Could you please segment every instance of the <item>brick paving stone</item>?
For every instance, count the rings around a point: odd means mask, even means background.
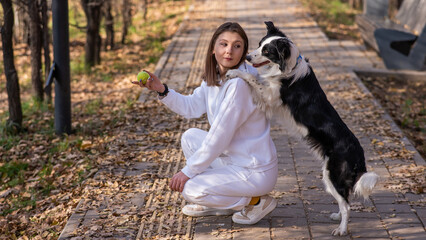
[[[332,213],[338,212],[338,208],[339,209],[337,204],[324,204],[312,203],[306,207],[308,212],[322,213],[322,212],[329,215]]]
[[[333,197],[331,195],[327,194],[323,191],[319,191],[317,192],[318,194],[313,193],[312,190],[310,191],[303,191],[302,196],[303,200],[307,203],[310,203],[306,206],[308,207],[313,204],[323,204],[325,205],[332,204],[333,207],[334,205],[337,210],[338,208],[338,207],[337,203]],[[303,193],[306,192],[308,193]]]
[[[79,211],[80,208],[83,204],[84,200],[80,200],[78,206],[77,204],[76,210],[71,216],[68,220],[58,239],[59,240],[67,239],[72,237],[73,236],[73,232],[81,223],[84,218],[85,212],[86,211]]]
[[[334,224],[338,223],[338,221],[332,220],[330,217],[330,216],[332,212],[325,210],[324,210],[320,212],[310,212],[308,213],[309,217],[309,221],[311,222],[322,223],[327,223]]]
[[[307,227],[307,222],[306,218],[298,218],[294,219],[280,218],[273,217],[271,221],[271,235],[273,239],[310,239],[310,235],[309,230]]]
[[[412,210],[410,206],[406,204],[402,204],[394,203],[392,204],[376,204],[376,207],[379,212],[384,213],[408,213],[412,212]]]
[[[196,223],[211,223],[218,224],[224,226],[230,227],[232,224],[232,220],[231,216],[207,216],[205,217],[200,217],[196,218]]]
[[[423,201],[423,203],[426,199],[426,194],[417,194],[409,193],[405,193],[404,195],[407,200],[410,201],[415,202],[419,201]],[[426,206],[426,204],[423,205]]]
[[[426,239],[426,234],[423,225],[419,224],[387,224],[387,228],[392,238],[397,239],[415,240]]]
[[[302,200],[299,198],[295,196],[288,196],[288,194],[282,197],[283,198],[278,199],[278,203],[277,208],[286,207],[294,208],[298,208],[303,209],[304,206]]]
[[[383,224],[381,223],[380,219],[366,218],[352,218],[350,222],[349,223],[348,228],[353,238],[357,239],[358,238],[388,238],[389,236],[387,231],[383,228]]]
[[[280,185],[282,188],[283,184],[285,186],[288,186],[286,185],[293,187],[296,183],[297,185],[297,181],[294,173],[289,173],[287,172],[277,178],[277,185]],[[284,175],[285,174],[287,175]]]
[[[371,196],[371,197],[377,205],[378,204],[392,204],[398,202],[398,200],[403,200],[404,198],[405,197],[400,194],[390,192],[386,191],[388,192],[380,193],[376,193]]]
[[[231,239],[233,235],[229,232],[221,231],[218,230],[222,229],[223,225],[222,223],[197,223],[195,226],[194,235],[193,239],[197,240],[224,239]]]
[[[313,239],[328,239],[326,240],[333,239],[351,239],[351,238],[348,234],[347,236],[335,237],[332,236],[331,233],[334,229],[338,227],[339,223],[334,224],[318,223],[311,223],[310,227]]]
[[[273,210],[270,214],[271,217],[294,218],[305,218],[305,212],[303,208],[298,208],[294,206],[290,205],[291,206],[278,207]]]
[[[88,225],[92,222],[91,221],[95,220],[99,218],[99,215],[97,210],[88,210],[85,215],[84,218],[84,219],[82,223],[83,226]]]
[[[411,224],[418,224],[419,222],[418,216],[414,213],[398,213],[400,212],[396,213],[389,214],[383,214],[383,222],[387,224],[396,224],[400,223]]]
[[[244,225],[234,224],[233,239],[237,239],[241,240],[250,239],[257,240],[270,239],[270,225],[268,220],[264,218],[260,221],[254,225],[253,224],[250,228]]]
[[[289,175],[294,176],[295,174],[294,163],[293,163],[291,158],[288,159],[292,161],[291,162],[287,161],[283,162],[285,163],[279,161],[278,165],[278,169],[280,172],[281,170],[280,175]]]
[[[426,208],[424,207],[419,207],[415,206],[413,207],[416,211],[416,213],[418,217],[421,221],[424,227],[425,225],[426,227]]]
[[[375,236],[371,237],[367,237],[363,238],[365,237],[359,237],[357,235],[355,239],[360,240],[387,240],[390,238],[388,237],[373,237]]]
[[[321,168],[322,166],[322,165],[321,161],[316,159],[309,153],[303,153],[303,155],[294,154],[294,157],[297,158],[298,161],[295,162],[296,167],[306,167],[317,168]]]

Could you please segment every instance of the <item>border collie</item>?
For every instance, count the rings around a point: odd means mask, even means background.
[[[267,26],[267,35],[259,42],[259,48],[247,55],[247,60],[258,69],[259,77],[237,70],[229,70],[226,75],[228,79],[238,77],[244,79],[251,87],[253,95],[253,100],[260,109],[266,112],[269,119],[273,115],[280,121],[284,122],[285,126],[304,139],[315,155],[322,160],[323,180],[326,191],[332,195],[337,201],[339,206],[339,212],[331,214],[330,218],[334,220],[341,220],[339,227],[332,231],[332,235],[346,235],[350,209],[349,198],[350,193],[368,198],[377,182],[379,177],[375,172],[367,172],[365,163],[364,152],[358,140],[342,120],[328,100],[307,60],[302,56],[294,43],[271,22],[264,22]]]

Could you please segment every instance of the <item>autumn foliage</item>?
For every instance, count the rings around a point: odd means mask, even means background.
[[[5,123],[8,116],[6,91],[0,91],[0,239],[56,239],[79,201],[92,192],[84,190],[90,179],[99,169],[118,164],[126,164],[130,161],[137,161],[161,154],[158,150],[139,146],[135,151],[135,145],[129,144],[133,132],[139,130],[145,135],[163,118],[157,102],[152,101],[142,105],[137,101],[142,90],[130,83],[141,69],[154,70],[156,63],[178,28],[189,5],[190,1],[164,1],[150,1],[146,21],[143,17],[143,11],[139,13],[138,5],[132,5],[133,17],[125,43],[115,42],[114,48],[101,52],[102,64],[89,69],[84,68],[84,51],[85,31],[78,27],[85,25],[83,11],[78,1],[70,1],[70,37],[72,124],[73,135],[59,137],[54,132],[54,117],[53,106],[33,100],[31,90],[30,51],[25,43],[15,44],[15,64],[18,72],[24,116],[23,121],[24,132],[17,135],[9,134],[5,129]],[[1,89],[5,89],[6,80],[1,66],[0,85]],[[113,12],[118,17],[115,23],[116,33],[120,37],[120,21],[117,13]],[[106,38],[105,33],[101,29],[101,38]],[[158,112],[157,119],[151,117]],[[155,141],[163,141],[159,136]]]

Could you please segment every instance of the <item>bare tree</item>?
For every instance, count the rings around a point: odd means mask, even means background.
[[[111,0],[105,0],[104,6],[105,26],[106,33],[105,50],[108,50],[108,45],[112,50],[114,47],[114,21],[113,16],[111,12],[112,7],[112,3]]]
[[[26,0],[14,0],[13,3],[15,7],[14,8],[14,33],[13,31],[14,39],[15,43],[25,43],[29,44],[30,37],[29,34],[29,22],[30,22],[28,13],[26,10]]]
[[[44,54],[45,73],[44,75],[46,80],[50,71],[51,60],[50,57],[50,42],[49,23],[49,19],[48,12],[49,14],[47,0],[41,0],[41,15],[43,37],[42,38]],[[51,104],[52,98],[51,93],[51,89],[49,89],[50,91],[45,92],[47,97],[47,102]]]
[[[101,42],[101,38],[99,34],[100,26],[101,19],[102,7],[104,0],[81,0],[81,4],[84,10],[86,16],[87,22],[86,32],[85,55],[85,64],[87,68],[89,68],[95,65],[100,64],[101,60],[100,55]]]
[[[362,0],[349,0],[349,2],[348,2],[350,6],[351,7],[355,9],[361,9],[362,7]]]
[[[20,98],[20,90],[17,72],[14,63],[13,41],[12,43],[13,36],[14,14],[11,0],[0,0],[0,2],[3,8],[4,18],[4,23],[1,27],[2,48],[3,52],[3,58],[4,70],[6,77],[7,81],[6,85],[8,97],[9,111],[9,118],[7,121],[8,126],[15,131],[20,131],[22,128],[22,110]]]
[[[27,10],[30,17],[30,38],[31,60],[31,76],[33,89],[36,100],[42,102],[44,98],[43,86],[42,77],[42,62],[41,58],[42,46],[42,32],[40,10],[40,2],[37,0],[27,0]]]
[[[129,0],[123,0],[122,11],[123,22],[122,33],[121,43],[124,44],[128,33],[128,29],[131,25],[132,16],[131,9],[131,1]]]
[[[148,0],[143,0],[141,8],[143,9],[141,9],[143,12],[143,19],[146,20],[147,18],[148,2]]]

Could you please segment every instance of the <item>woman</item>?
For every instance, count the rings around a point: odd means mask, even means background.
[[[242,224],[255,224],[276,207],[278,201],[267,195],[274,187],[277,179],[277,159],[275,147],[270,136],[270,123],[263,112],[257,109],[252,99],[249,86],[241,79],[237,78],[225,81],[224,77],[228,69],[239,69],[257,75],[256,69],[244,62],[248,49],[248,39],[242,27],[237,23],[228,22],[221,25],[215,32],[210,42],[206,57],[205,70],[201,86],[195,89],[193,94],[186,96],[182,95],[162,84],[158,77],[150,73],[150,79],[145,83],[134,82],[141,86],[158,92],[160,100],[173,111],[187,118],[197,118],[206,113],[211,127],[208,132],[193,128],[186,131],[182,136],[182,149],[187,161],[185,167],[171,178],[169,185],[172,190],[179,191],[187,201],[192,203],[182,209],[183,213],[190,216],[227,215],[233,214],[232,221]]]

